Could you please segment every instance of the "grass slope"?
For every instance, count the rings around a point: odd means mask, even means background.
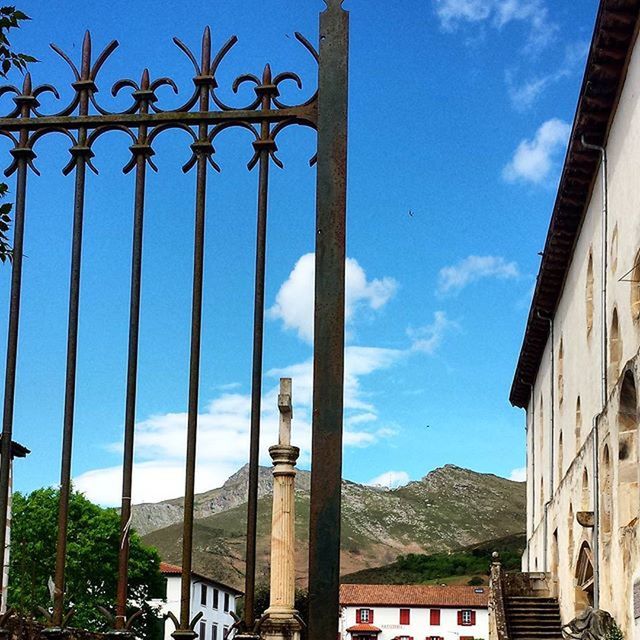
[[[431,554],[410,554],[401,556],[393,563],[386,566],[368,569],[342,576],[342,582],[347,583],[376,584],[427,584],[431,583],[454,584],[467,584],[470,580],[478,584],[487,582],[487,575],[494,551],[499,552],[502,565],[508,570],[515,570],[519,568],[522,554],[526,543],[525,534],[517,534],[475,545],[452,552]]]

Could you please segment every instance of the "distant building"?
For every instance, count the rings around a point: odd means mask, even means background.
[[[13,460],[16,458],[25,458],[31,451],[15,441],[11,441],[11,461],[9,483],[9,492],[7,506],[8,512],[7,516],[6,547],[4,551],[1,589],[0,600],[0,614],[4,613],[7,608],[7,603],[10,556],[11,524],[12,488],[13,484]]]
[[[340,623],[339,640],[425,640],[468,640],[488,638],[488,587],[413,585],[384,585],[342,584],[340,590]]]
[[[511,403],[526,410],[527,452],[527,546],[523,559],[523,571],[543,574],[559,603],[562,622],[566,624],[590,605],[611,612],[627,638],[640,638],[640,452],[638,388],[640,377],[640,54],[637,38],[640,22],[639,0],[601,0],[567,151],[542,256],[533,299],[510,396]]]
[[[195,629],[198,634],[198,640],[223,640],[227,631],[235,623],[231,613],[236,611],[236,599],[242,592],[198,573],[192,571],[191,584],[191,605],[190,620],[199,613],[203,614]],[[181,573],[181,567],[167,563],[161,561],[160,570],[166,580],[166,601],[161,604],[160,615],[165,614],[170,611],[179,619],[180,609]],[[165,640],[172,640],[171,635],[174,629],[170,621],[166,621],[164,635]]]

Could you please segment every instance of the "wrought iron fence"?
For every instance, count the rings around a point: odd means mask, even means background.
[[[127,590],[135,429],[144,214],[147,166],[155,171],[153,143],[160,134],[171,129],[183,130],[190,140],[191,156],[182,169],[186,173],[195,168],[195,221],[182,560],[181,609],[174,638],[196,638],[195,621],[190,619],[190,580],[192,565],[194,499],[198,422],[207,177],[210,168],[220,171],[214,159],[214,139],[228,127],[242,127],[253,135],[254,154],[247,167],[258,167],[257,230],[255,265],[254,316],[244,617],[238,629],[245,636],[255,634],[256,527],[262,374],[267,204],[270,162],[282,166],[276,154],[278,133],[292,125],[317,129],[317,152],[312,161],[317,167],[311,506],[309,552],[309,637],[315,640],[334,640],[338,627],[340,508],[344,354],[345,241],[347,108],[348,17],[341,0],[325,0],[326,8],[320,15],[320,39],[318,51],[298,32],[295,37],[318,62],[318,88],[308,100],[291,106],[280,99],[279,85],[287,79],[302,87],[299,75],[289,71],[273,74],[268,64],[260,77],[249,73],[238,76],[232,87],[234,91],[243,83],[253,83],[256,98],[241,108],[228,106],[219,95],[216,72],[237,39],[232,36],[214,56],[209,28],[205,29],[199,60],[180,39],[173,40],[194,66],[193,93],[180,108],[164,110],[155,91],[165,84],[178,93],[176,83],[169,77],[153,79],[145,68],[139,80],[123,79],[113,84],[113,96],[128,87],[132,103],[123,110],[111,111],[97,100],[99,72],[119,44],[114,40],[94,59],[90,34],[85,35],[79,66],[55,44],[51,46],[66,62],[74,75],[72,100],[56,113],[42,113],[39,96],[49,92],[59,99],[58,90],[50,84],[34,85],[28,73],[21,88],[7,86],[0,88],[0,95],[14,94],[15,109],[0,119],[0,135],[10,140],[12,161],[5,174],[15,177],[15,217],[0,469],[0,549],[5,549],[11,442],[13,428],[27,187],[30,172],[36,175],[36,142],[50,133],[63,134],[70,142],[70,159],[62,173],[75,176],[63,427],[54,601],[49,627],[54,634],[63,631],[68,615],[64,592],[74,419],[86,170],[98,172],[92,162],[94,142],[110,131],[124,132],[130,139],[131,158],[122,171],[135,177],[121,511],[121,534],[114,622],[115,631],[127,630]]]

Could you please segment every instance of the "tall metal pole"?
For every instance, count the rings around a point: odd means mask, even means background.
[[[53,626],[59,628],[63,625],[64,610],[65,575],[69,508],[71,485],[71,463],[75,407],[80,281],[84,209],[85,183],[87,161],[93,155],[87,143],[87,130],[83,127],[78,130],[78,145],[71,150],[76,159],[75,168],[75,182],[69,303],[67,348],[62,453],[60,480],[60,492],[58,512],[58,526],[54,586]],[[81,81],[87,83],[90,78],[91,41],[88,31],[84,38],[82,54]],[[88,114],[89,95],[86,83],[80,91],[79,116]]]
[[[10,301],[4,397],[2,436],[0,440],[0,550],[4,564],[7,542],[7,528],[11,474],[11,446],[13,427],[18,337],[21,294],[26,192],[26,183],[29,160],[34,157],[33,151],[27,147],[28,134],[27,129],[20,130],[19,146],[11,151],[17,163],[17,171],[14,232],[13,243]],[[26,73],[23,86],[23,96],[31,95],[31,75]],[[21,117],[29,117],[30,102],[26,99],[21,106]]]
[[[342,7],[342,0],[325,0],[327,8],[320,16],[320,34],[318,100],[318,140],[316,224],[314,358],[311,486],[309,558],[309,638],[316,640],[334,640],[338,629],[339,596],[342,442],[344,362],[346,195],[347,145],[348,29],[348,14]]]
[[[260,424],[262,381],[264,318],[265,290],[266,244],[268,189],[270,154],[277,147],[271,138],[269,121],[262,121],[260,140],[254,142],[254,147],[259,153],[259,167],[256,248],[254,306],[253,352],[250,430],[250,446],[247,519],[244,617],[244,629],[247,633],[253,628],[256,616],[255,607],[256,541],[258,489]],[[261,97],[261,109],[268,110],[271,106],[271,96],[278,91],[273,84],[270,66],[266,65],[263,72],[262,83],[256,90]]]
[[[145,185],[147,157],[151,149],[147,142],[147,125],[141,125],[138,131],[137,144],[130,148],[135,155],[136,171],[134,205],[129,330],[125,414],[120,539],[116,604],[115,628],[120,631],[124,629],[126,624],[126,616],[130,539],[133,463],[137,384],[142,260]],[[146,68],[143,73],[140,88],[141,92],[149,91],[149,73]],[[148,113],[148,103],[145,99],[141,105],[141,113]]]
[[[187,440],[183,529],[181,590],[179,626],[172,634],[174,638],[193,638],[198,635],[190,626],[195,622],[190,619],[194,507],[196,452],[200,371],[202,310],[203,290],[205,222],[207,163],[213,148],[208,138],[208,128],[206,124],[200,124],[198,128],[198,141],[192,145],[197,161],[195,208],[194,255],[191,332],[187,430]],[[213,80],[210,74],[211,60],[211,40],[210,31],[207,26],[203,36],[201,65],[199,106],[201,111],[208,111],[210,90]]]

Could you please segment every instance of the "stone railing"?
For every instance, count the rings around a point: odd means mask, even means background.
[[[554,584],[551,578],[550,574],[542,572],[515,572],[503,573],[502,586],[505,597],[514,596],[547,597],[554,597]]]
[[[489,634],[490,640],[509,640],[508,626],[507,622],[505,606],[504,581],[505,574],[502,568],[497,552],[494,552],[490,571],[489,594]]]

